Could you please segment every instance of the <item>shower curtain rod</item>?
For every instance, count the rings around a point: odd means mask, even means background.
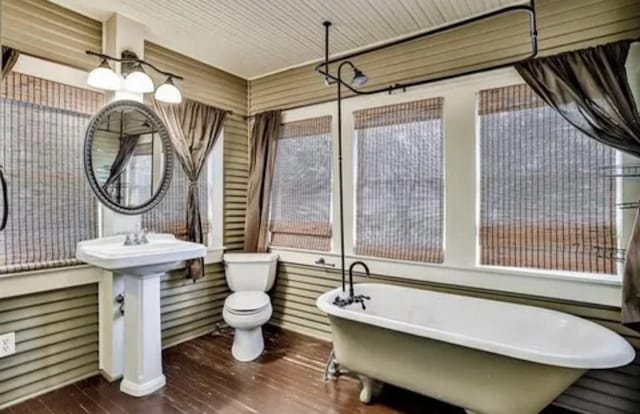
[[[329,59],[329,30],[332,23],[328,21],[324,21],[325,31],[325,60],[316,66],[315,70],[332,84],[339,82],[352,92],[358,95],[366,95],[384,92],[390,93],[399,89],[405,90],[410,87],[446,80],[509,67],[518,62],[536,57],[538,53],[537,28],[535,4],[535,0],[531,0],[526,4],[509,6],[465,19],[427,31],[404,38],[368,48],[345,55]],[[364,91],[358,90],[348,83],[340,80],[329,72],[329,65],[346,61],[350,59],[411,42],[493,18],[513,12],[524,12],[528,14],[529,20],[529,30],[531,50],[527,57],[514,61],[437,77],[431,77],[416,81],[404,83],[396,83],[385,87]]]
[[[538,54],[537,24],[536,19],[535,0],[530,0],[527,4],[513,5],[458,21],[448,25],[441,26],[432,30],[419,33],[411,36],[368,48],[345,55],[329,58],[329,30],[332,25],[330,21],[323,22],[325,29],[325,59],[313,69],[327,79],[331,86],[340,80],[335,76],[329,73],[329,66],[336,63],[375,52],[435,35],[510,13],[517,12],[525,12],[529,15],[530,43],[531,50],[527,57],[518,60],[442,76],[431,77],[416,81],[404,83],[396,83],[385,87],[364,91],[358,90],[346,82],[340,81],[347,88],[356,95],[366,95],[384,92],[390,93],[401,88],[404,92],[408,88],[430,83],[452,79],[510,67],[516,63],[525,60],[535,58]],[[282,110],[291,110],[306,107],[311,104],[302,104],[284,108]],[[336,100],[332,98],[316,102],[314,104],[330,102]],[[246,115],[244,119],[250,119],[254,115]]]

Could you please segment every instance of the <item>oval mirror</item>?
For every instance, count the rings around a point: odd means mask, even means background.
[[[139,102],[127,100],[120,100],[107,105],[94,115],[87,128],[84,146],[84,159],[85,171],[92,189],[101,202],[118,213],[134,215],[143,213],[155,207],[162,199],[168,190],[173,170],[173,151],[168,132],[162,121],[151,108]]]

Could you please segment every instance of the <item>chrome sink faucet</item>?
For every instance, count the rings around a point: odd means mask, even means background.
[[[147,237],[148,232],[146,228],[143,228],[140,232],[136,233],[128,234],[125,237],[124,246],[138,245],[142,245],[150,243]]]

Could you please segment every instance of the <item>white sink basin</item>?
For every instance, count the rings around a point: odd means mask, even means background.
[[[77,259],[100,268],[123,273],[142,275],[164,272],[179,262],[190,259],[202,257],[206,254],[206,247],[200,244],[179,240],[170,234],[156,234],[152,233],[147,235],[149,244],[124,246],[125,235],[119,235],[78,242],[76,254]]]
[[[166,382],[162,369],[160,280],[165,272],[184,260],[204,257],[207,248],[203,245],[179,240],[170,234],[148,234],[148,244],[124,246],[125,235],[114,236],[80,242],[77,246],[76,257],[83,262],[111,271],[113,275],[110,284],[115,285],[115,278],[124,279],[124,293],[113,298],[106,296],[101,299],[101,306],[111,306],[124,301],[124,338],[122,347],[124,356],[123,379],[120,385],[121,391],[132,396],[140,397],[151,393],[163,387]],[[111,333],[122,316],[118,311],[106,311],[104,320],[112,324]]]

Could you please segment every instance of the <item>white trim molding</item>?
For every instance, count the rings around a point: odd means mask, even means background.
[[[102,279],[102,270],[88,265],[73,266],[12,273],[0,276],[0,299],[11,297],[48,291],[65,288],[90,284],[100,283]]]

